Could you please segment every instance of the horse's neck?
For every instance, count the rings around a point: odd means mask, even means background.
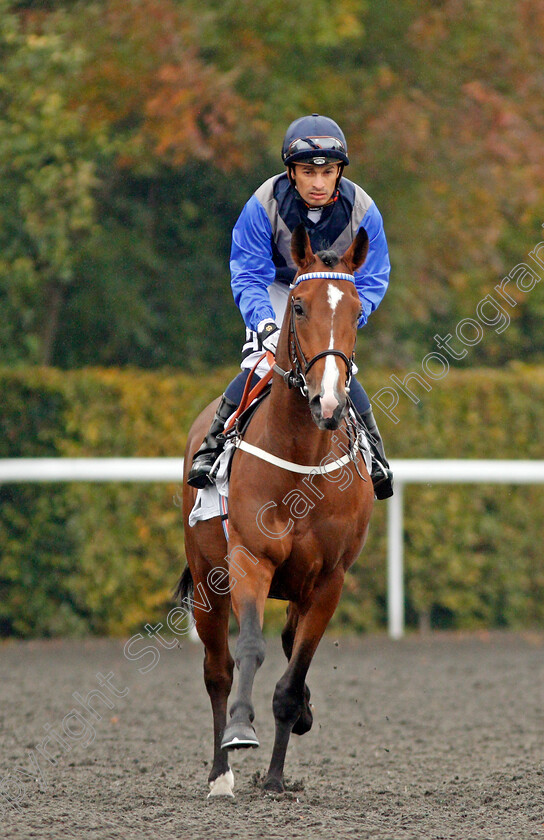
[[[268,403],[266,421],[263,425],[263,447],[277,456],[298,462],[316,464],[329,453],[331,446],[331,433],[318,429],[312,418],[307,399],[296,389],[290,389],[279,377],[275,375]]]

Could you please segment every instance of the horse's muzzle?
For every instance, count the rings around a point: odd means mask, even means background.
[[[347,400],[345,396],[338,398],[335,408],[323,403],[322,397],[318,394],[309,401],[310,408],[313,420],[317,427],[322,430],[333,430],[337,429],[345,416],[348,408]]]

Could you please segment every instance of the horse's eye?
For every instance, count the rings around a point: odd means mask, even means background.
[[[301,316],[304,315],[304,309],[302,305],[298,302],[294,302],[293,307],[294,311],[297,316]]]

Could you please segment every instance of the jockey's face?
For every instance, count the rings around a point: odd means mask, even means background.
[[[333,163],[322,165],[301,163],[293,165],[295,185],[302,199],[309,205],[315,207],[325,206],[334,193],[339,172],[339,164]]]

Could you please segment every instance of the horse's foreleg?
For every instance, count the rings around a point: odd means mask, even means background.
[[[305,683],[306,676],[316,649],[339,601],[344,577],[343,571],[337,570],[333,576],[322,582],[312,594],[311,603],[300,612],[296,630],[292,653],[287,669],[276,685],[273,700],[273,709],[276,725],[275,741],[270,766],[262,789],[269,792],[284,792],[283,774],[284,764],[290,735],[304,712],[307,687]]]
[[[288,660],[291,659],[294,641],[299,615],[297,607],[294,603],[290,603],[287,610],[287,620],[281,636],[283,650]],[[291,731],[295,734],[302,735],[306,733],[311,729],[313,722],[313,716],[310,704],[311,693],[309,688],[305,682],[304,689],[304,699],[303,708],[299,717],[293,726]]]
[[[262,631],[264,607],[272,576],[271,570],[266,569],[264,562],[259,565],[259,571],[238,582],[231,592],[233,608],[240,628],[240,632],[235,652],[235,662],[239,672],[237,695],[230,709],[230,720],[223,735],[222,744],[223,749],[236,749],[260,746],[253,726],[254,712],[252,701],[252,691],[255,675],[265,657],[265,642]]]
[[[235,749],[253,747],[258,747],[259,743],[253,726],[254,710],[251,698],[254,678],[257,671],[264,659],[265,653],[265,643],[262,631],[262,625],[255,604],[246,604],[240,615],[240,633],[235,652],[235,662],[239,672],[237,695],[230,709],[230,721],[226,727],[222,741],[222,748]]]

